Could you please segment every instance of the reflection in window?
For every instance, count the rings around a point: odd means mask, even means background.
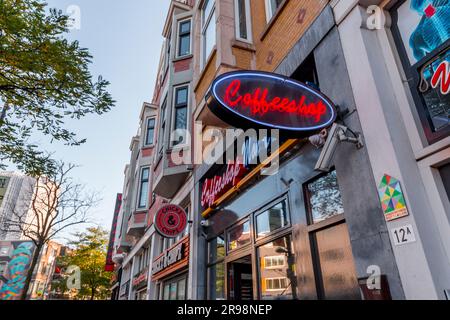
[[[212,263],[224,258],[225,256],[225,241],[223,235],[214,239],[209,242],[209,263]]]
[[[291,236],[287,236],[274,241],[258,248],[260,287],[261,299],[265,300],[284,299],[297,299],[297,283],[295,269],[296,262]]]
[[[231,229],[228,233],[228,250],[231,251],[242,247],[250,243],[251,240],[250,236],[250,222],[248,221]]]
[[[258,237],[262,237],[267,235],[274,231],[275,231],[288,225],[289,224],[289,220],[287,206],[287,201],[285,200],[280,203],[257,216],[256,220],[257,234]]]
[[[310,209],[313,223],[317,223],[337,215],[343,214],[344,210],[341,195],[338,184],[336,172],[335,170],[327,175],[322,177],[307,185],[307,193],[308,191]]]
[[[210,300],[225,300],[225,263],[219,263],[208,268],[208,281],[209,287],[208,294]]]

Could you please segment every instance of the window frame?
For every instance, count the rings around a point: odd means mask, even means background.
[[[450,125],[443,129],[436,131],[433,130],[433,126],[424,99],[419,92],[418,88],[420,83],[420,76],[417,70],[426,65],[434,59],[447,48],[450,48],[450,38],[433,51],[426,57],[412,65],[409,60],[408,56],[398,25],[398,9],[408,0],[400,0],[389,10],[392,20],[390,29],[394,39],[394,46],[392,49],[397,52],[402,64],[402,68],[406,75],[408,87],[414,101],[414,110],[410,110],[413,112],[416,111],[420,119],[420,123],[417,123],[417,127],[422,131],[425,138],[429,145],[431,145],[445,138],[450,135]]]
[[[176,132],[174,131],[177,130],[176,125],[176,120],[177,110],[185,107],[186,109],[186,126],[185,130],[189,130],[189,110],[190,88],[190,84],[186,83],[188,84],[184,84],[178,85],[173,87],[173,102],[171,128],[171,139],[172,137],[172,132]],[[177,104],[177,93],[183,89],[187,89],[187,95],[186,104]],[[175,147],[182,147],[188,145],[188,141],[184,141],[187,137],[184,137],[183,142],[179,143],[170,139],[170,145],[172,148]]]
[[[167,120],[166,122],[168,98],[166,95],[160,108],[160,124],[158,136],[158,145],[159,143],[158,149],[158,153],[162,154],[164,147],[164,143],[166,132]]]
[[[138,210],[142,210],[147,209],[148,205],[149,205],[148,196],[150,189],[150,175],[151,169],[150,171],[150,166],[142,166],[140,170],[139,180],[139,184],[137,200],[137,208]],[[147,198],[145,201],[145,206],[141,206],[142,187],[145,182],[147,182],[148,189],[147,192]],[[148,178],[144,181],[143,176],[144,170],[148,170]]]
[[[245,12],[247,35],[247,39],[241,37],[240,22],[240,16],[239,3],[237,3],[241,0],[234,0],[235,18],[235,36],[237,40],[249,43],[253,43],[252,28],[251,9],[250,4],[250,0],[244,0]]]
[[[144,142],[144,147],[149,147],[154,146],[155,142],[156,123],[156,118],[155,116],[151,116],[146,118],[146,126]],[[152,142],[150,143],[148,143],[149,133],[149,123],[152,119],[154,121],[153,126],[152,131],[153,129]]]
[[[187,57],[192,55],[192,17],[188,17],[188,18],[181,19],[177,21],[177,33],[178,31],[177,37],[176,54],[176,58],[182,58]],[[180,52],[181,46],[181,40],[182,36],[187,36],[185,35],[189,35],[189,52],[185,54],[181,54]],[[189,32],[186,32],[182,33],[181,30],[181,24],[188,22],[190,23],[189,30]]]
[[[213,48],[207,55],[206,50],[206,32],[211,22],[216,23],[216,21],[211,21],[214,16],[216,19],[216,4],[215,0],[207,0],[202,4],[201,13],[201,69],[204,69],[207,63],[209,58],[214,50]],[[209,17],[205,17],[205,10],[207,5],[210,1],[214,2],[213,6],[208,16]],[[216,33],[214,40],[215,44],[213,47],[217,44],[217,26],[215,27]]]
[[[258,243],[279,233],[285,231],[283,230],[289,229],[292,225],[291,211],[289,197],[287,193],[282,196],[277,198],[276,200],[272,201],[259,210],[253,213],[254,219],[254,229],[253,231],[255,235],[255,242]],[[266,235],[260,236],[258,234],[258,217],[260,216],[269,210],[282,203],[286,201],[286,206],[287,214],[286,216],[287,220],[287,224],[284,226],[270,232]]]
[[[275,17],[279,9],[280,8],[284,5],[282,4],[288,0],[283,0],[281,1],[279,6],[274,10],[272,7],[272,0],[265,0],[266,21],[268,23]]]

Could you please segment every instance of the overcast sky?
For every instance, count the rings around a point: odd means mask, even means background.
[[[94,210],[94,220],[109,230],[111,226],[116,194],[122,191],[123,169],[130,159],[129,146],[132,136],[137,133],[139,112],[144,101],[151,101],[162,42],[162,29],[170,1],[166,0],[47,0],[50,7],[55,7],[65,11],[74,5],[79,7],[81,14],[81,30],[72,30],[68,38],[79,40],[81,46],[88,48],[94,59],[91,70],[95,77],[101,75],[111,82],[110,91],[117,104],[113,110],[103,116],[90,116],[81,120],[70,122],[69,126],[77,132],[80,138],[87,138],[87,143],[80,147],[65,147],[60,144],[49,144],[48,140],[39,139],[39,143],[47,150],[55,152],[55,158],[81,165],[75,172],[77,179],[86,184],[89,188],[100,192],[103,199],[100,205]]]

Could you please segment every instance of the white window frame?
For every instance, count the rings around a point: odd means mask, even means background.
[[[272,278],[265,278],[266,286],[266,292],[275,292],[285,290],[289,287],[289,285],[287,277],[274,277]],[[286,285],[286,287],[282,288],[281,287],[278,289],[269,289],[268,286],[268,282],[270,281],[274,282],[274,281],[278,280],[281,286],[281,280],[284,280]]]
[[[264,269],[277,269],[281,268],[285,266],[285,261],[286,263],[284,256],[280,256],[282,255],[278,256],[268,256],[264,257]],[[280,257],[283,257],[283,263],[281,264],[273,265],[273,261],[281,261]],[[272,265],[271,266],[267,266],[267,261],[270,260]]]
[[[202,70],[206,65],[207,61],[209,57],[214,50],[213,49],[210,53],[209,52],[207,57],[206,52],[206,44],[205,37],[207,28],[211,22],[216,23],[216,21],[211,21],[211,20],[214,16],[215,18],[216,6],[215,0],[207,0],[214,2],[214,4],[208,17],[205,17],[204,14],[205,5],[207,1],[204,1],[204,2],[201,9],[201,62]],[[214,38],[215,38],[215,45],[217,45],[217,34],[216,34]],[[216,32],[217,33],[217,25],[215,28]]]
[[[268,24],[275,15],[277,10],[277,8],[274,12],[271,4],[271,0],[265,0],[266,14],[266,19]]]
[[[180,58],[187,57],[192,55],[192,38],[193,24],[192,17],[187,18],[178,20],[177,25],[177,32],[176,51],[176,58]],[[190,35],[189,46],[189,53],[184,55],[180,55],[179,52],[181,40],[180,29],[181,24],[186,22],[189,21],[190,21],[190,30],[189,37]]]
[[[146,118],[145,122],[145,126],[144,143],[144,147],[154,146],[155,144],[155,136],[157,124],[157,120],[155,116],[150,116]],[[152,143],[150,144],[147,143],[148,139],[148,135],[149,123],[150,120],[154,120],[153,135]]]
[[[187,114],[186,125],[186,130],[189,131],[189,127],[190,101],[190,83],[187,83],[183,84],[177,85],[173,87],[172,100],[173,104],[172,111],[171,122],[170,129],[171,127],[170,140],[170,146],[174,148],[181,148],[186,146],[190,143],[186,140],[185,143],[175,144],[172,140],[172,134],[176,129],[175,130],[176,112],[176,97],[177,89],[182,88],[187,88],[187,109],[186,116]]]
[[[234,0],[235,10],[235,35],[237,40],[250,43],[253,43],[252,33],[251,12],[250,4],[250,0],[244,0],[245,2],[246,23],[247,31],[247,39],[243,38],[240,37],[240,30],[239,17],[240,13],[239,11],[238,0]]]
[[[139,174],[138,187],[138,191],[136,199],[137,200],[137,204],[136,206],[138,211],[147,209],[149,205],[149,194],[150,188],[151,174],[151,170],[150,166],[144,166],[140,168]],[[147,168],[149,173],[148,176],[148,182],[147,180],[148,186],[147,197],[146,201],[146,205],[142,207],[140,206],[142,183],[143,173]]]

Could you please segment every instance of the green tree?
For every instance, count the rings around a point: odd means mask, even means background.
[[[110,294],[110,285],[113,274],[104,270],[107,252],[108,238],[108,233],[100,227],[96,228],[89,228],[84,232],[75,234],[76,239],[69,244],[73,247],[73,252],[64,258],[64,265],[69,266],[73,265],[79,267],[81,272],[81,287],[77,295],[79,299],[88,299],[92,300],[99,299],[107,299]]]
[[[10,161],[31,175],[36,175],[53,170],[53,163],[47,155],[35,145],[29,142],[30,136],[36,132],[42,133],[57,141],[74,146],[84,143],[86,139],[78,139],[75,133],[65,128],[65,120],[70,119],[79,119],[89,114],[104,114],[114,105],[114,101],[106,89],[109,83],[100,76],[97,81],[93,81],[89,68],[92,58],[87,49],[80,47],[77,41],[69,41],[64,37],[68,30],[69,17],[60,10],[53,9],[47,10],[47,4],[41,0],[0,0],[0,167],[5,167],[5,161]]]

